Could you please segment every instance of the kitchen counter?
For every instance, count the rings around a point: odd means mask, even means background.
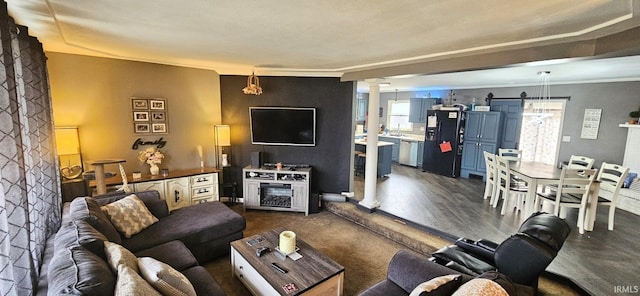
[[[391,174],[392,151],[394,143],[382,141],[378,141],[378,149],[377,172],[377,177],[379,178]],[[366,154],[367,142],[362,140],[356,140],[355,143],[356,144],[355,149],[356,151],[365,152]]]
[[[425,136],[424,135],[414,134],[408,134],[400,136],[396,136],[389,134],[378,134],[379,137],[397,139],[407,141],[414,141],[423,142],[425,138]],[[366,134],[355,134],[356,138],[360,138],[365,137],[368,135]]]
[[[378,141],[377,146],[379,147],[393,145],[394,143],[382,141]],[[360,145],[367,145],[367,141],[361,140],[354,140],[355,144]]]

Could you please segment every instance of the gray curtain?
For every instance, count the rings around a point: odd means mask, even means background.
[[[55,154],[51,100],[44,51],[37,39],[29,36],[26,27],[17,26],[8,15],[5,1],[0,6],[0,39],[2,47],[0,56],[0,295],[29,295],[35,293],[46,240],[60,227],[61,205],[58,164]]]

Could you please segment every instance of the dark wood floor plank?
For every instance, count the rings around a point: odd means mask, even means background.
[[[420,171],[420,169],[394,164],[390,176],[378,179],[377,196],[381,204],[380,210],[421,225],[437,229],[457,237],[482,238],[500,242],[516,231],[523,218],[521,213],[509,208],[504,216],[500,215],[501,202],[496,209],[491,207],[488,200],[483,199],[484,183],[479,179],[451,178]],[[547,270],[571,278],[579,285],[597,295],[612,295],[616,286],[638,286],[638,274],[640,274],[640,238],[638,228],[640,224],[640,216],[618,209],[616,212],[615,231],[607,231],[608,207],[598,207],[594,231],[580,235],[576,226],[577,211],[569,211],[566,220],[574,227],[562,250]],[[363,199],[364,176],[356,176],[354,189],[356,199]],[[551,205],[544,205],[543,210],[551,213]]]

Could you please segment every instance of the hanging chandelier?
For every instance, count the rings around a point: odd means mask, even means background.
[[[538,96],[533,99],[532,105],[531,112],[527,113],[528,112],[523,113],[524,116],[529,116],[530,118],[529,124],[537,125],[542,124],[544,118],[549,117],[553,115],[549,110],[549,105],[551,100],[550,87],[550,71],[540,71],[537,74],[539,83]]]
[[[259,78],[252,71],[252,73],[247,79],[247,86],[244,88],[242,90],[244,94],[254,95],[258,95],[262,94],[262,89],[260,86],[259,82]]]
[[[537,101],[538,105],[534,112],[544,114],[548,113],[548,105],[550,101],[551,96],[550,95],[550,71],[540,71],[536,74],[538,74],[540,84],[538,98],[537,96]]]

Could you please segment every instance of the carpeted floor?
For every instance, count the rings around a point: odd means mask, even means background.
[[[394,254],[402,249],[424,254],[425,256],[442,246],[449,245],[451,241],[409,226],[398,220],[379,214],[368,214],[356,209],[356,205],[349,203],[325,203],[325,209],[316,214],[305,216],[301,213],[250,210],[245,212],[241,204],[231,207],[237,212],[243,215],[247,220],[246,237],[280,226],[293,231],[302,239],[345,267],[344,296],[354,295],[385,278],[388,264]],[[229,296],[240,295],[250,295],[239,280],[231,276],[231,264],[229,255],[204,265]],[[567,287],[544,278],[541,281],[540,295],[578,295]]]

